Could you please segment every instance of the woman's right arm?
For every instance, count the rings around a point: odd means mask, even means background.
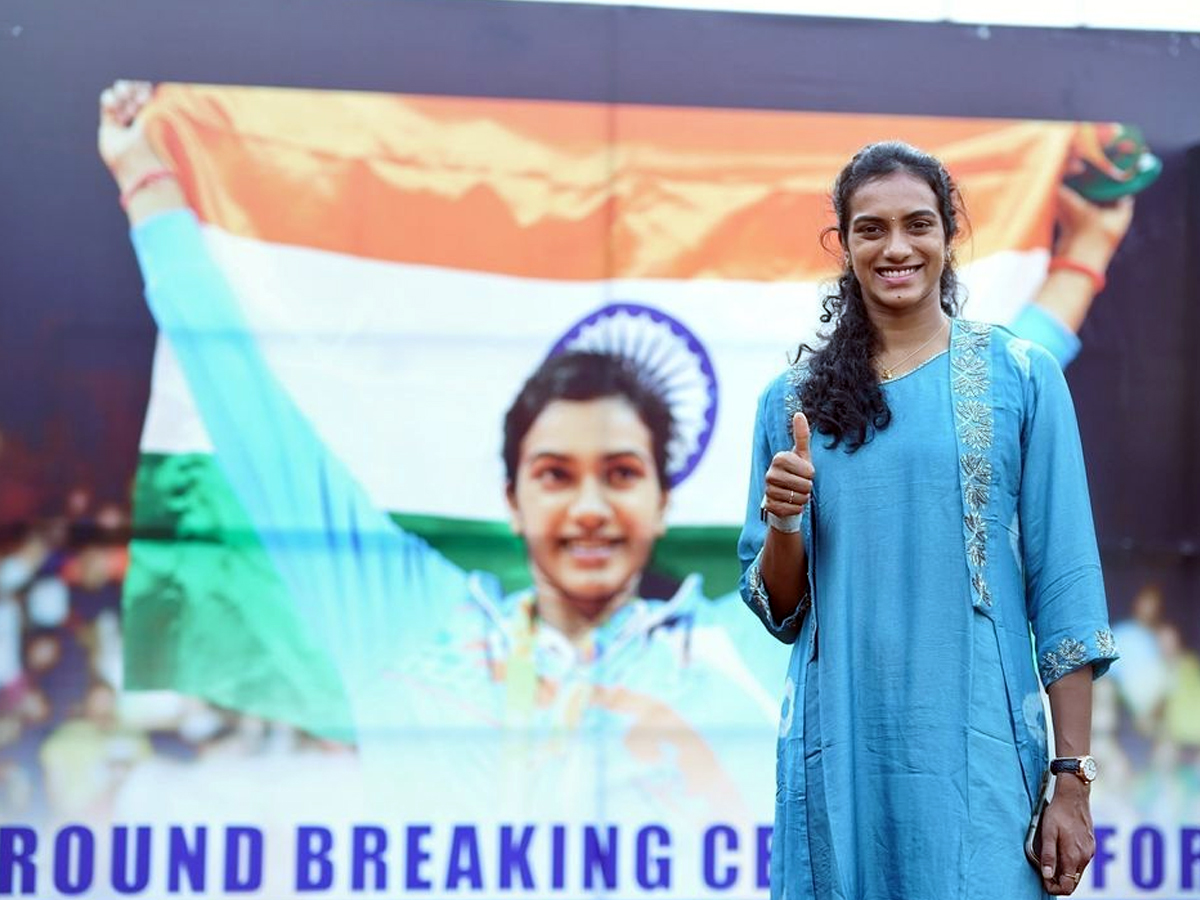
[[[739,543],[739,554],[742,566],[741,592],[745,601],[777,638],[789,643],[796,639],[804,612],[807,608],[808,586],[807,558],[799,520],[811,496],[813,475],[807,419],[798,412],[792,419],[792,448],[772,454],[768,425],[772,411],[772,393],[769,389],[761,398],[756,423],[746,520]]]
[[[146,139],[140,114],[150,95],[148,86],[126,83],[115,86],[101,98],[100,152],[123,193],[150,309],[179,361],[221,467],[304,618],[341,659],[364,663],[396,649],[396,642],[421,627],[410,614],[401,622],[400,609],[445,607],[437,601],[464,591],[466,575],[414,536],[398,529],[325,445],[268,365],[242,314],[236,296],[210,256],[197,224],[174,177],[147,178],[155,172],[171,172]]]

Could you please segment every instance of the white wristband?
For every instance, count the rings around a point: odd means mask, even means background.
[[[782,533],[798,533],[801,529],[801,522],[802,514],[797,514],[789,516],[778,516],[768,511],[767,514],[767,521],[770,528]]]

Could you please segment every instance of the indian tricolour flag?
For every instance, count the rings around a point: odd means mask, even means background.
[[[838,168],[865,142],[901,138],[939,155],[960,181],[974,229],[960,252],[971,317],[1006,323],[1032,298],[1046,271],[1054,195],[1075,127],[1065,123],[853,115],[166,85],[160,88],[151,108],[151,134],[174,163],[211,248],[239,296],[269,361],[319,433],[382,508],[464,567],[497,572],[512,589],[529,581],[523,554],[507,523],[500,454],[502,418],[520,385],[563,337],[584,335],[600,310],[626,308],[661,312],[704,360],[709,381],[702,425],[691,425],[687,475],[671,493],[669,533],[656,551],[655,568],[674,575],[702,571],[709,597],[735,589],[734,541],[744,510],[752,420],[758,392],[818,326],[820,287],[839,263],[817,240],[832,219],[827,193]],[[134,502],[137,537],[126,587],[127,686],[172,687],[225,705],[327,731],[344,718],[338,678],[291,616],[287,595],[211,457],[212,447],[168,342],[159,340]]]

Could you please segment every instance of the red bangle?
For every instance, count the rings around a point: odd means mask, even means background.
[[[119,200],[122,209],[127,210],[129,204],[134,196],[143,189],[153,184],[166,179],[175,179],[175,175],[171,170],[163,168],[149,171],[141,175],[128,187],[121,192]]]
[[[1064,270],[1079,273],[1089,278],[1092,282],[1094,294],[1099,294],[1106,287],[1106,278],[1103,273],[1087,265],[1066,257],[1053,257],[1049,262],[1049,272]]]

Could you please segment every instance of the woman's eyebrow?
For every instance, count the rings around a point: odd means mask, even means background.
[[[881,222],[896,218],[864,213],[853,217],[852,224],[857,224],[860,222]],[[922,208],[910,212],[903,215],[903,219],[908,220],[921,217],[933,217],[937,215],[936,211]]]
[[[650,457],[645,451],[637,449],[628,449],[626,450],[618,450],[609,452],[604,455],[605,461],[611,461],[627,457],[633,457],[641,461],[647,461]]]
[[[567,454],[544,450],[533,453],[529,458],[530,463],[546,460],[560,462],[569,462],[573,456]]]
[[[533,452],[527,458],[527,464],[534,464],[545,461],[563,463],[571,463],[578,457],[572,453],[563,453],[547,450]],[[612,450],[604,453],[601,458],[606,462],[610,462],[626,458],[631,458],[644,462],[650,461],[651,457],[648,452],[635,448]]]

